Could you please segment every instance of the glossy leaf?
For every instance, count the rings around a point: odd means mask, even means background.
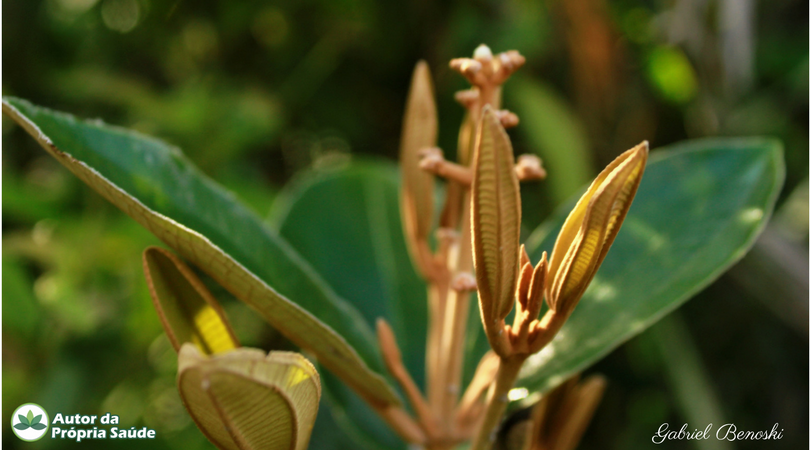
[[[386,319],[397,337],[404,363],[418,385],[424,387],[427,308],[426,285],[416,273],[411,263],[402,230],[398,205],[398,171],[394,163],[360,162],[341,170],[310,173],[289,184],[278,196],[271,215],[271,222],[278,227],[281,236],[312,264],[337,293],[357,307],[368,324],[374,324],[379,316]],[[334,403],[338,424],[349,429],[349,433],[368,448],[390,448],[396,445],[397,439],[371,409],[327,374],[323,374],[325,397]],[[328,232],[324,232],[324,218],[328,218]]]
[[[782,184],[784,170],[780,144],[764,139],[715,139],[688,142],[653,152],[632,207],[608,255],[569,320],[551,344],[527,360],[518,383],[533,390],[547,390],[573,374],[589,366],[628,339],[638,334],[706,286],[746,253],[765,225]],[[550,250],[565,218],[574,205],[573,200],[564,206],[527,240],[527,249],[534,260],[538,260],[543,250]]]
[[[316,418],[320,396],[320,380],[314,367],[300,354],[289,352],[272,352],[268,355],[257,349],[238,349],[209,358],[201,354],[194,345],[187,343],[181,348],[178,365],[178,384],[181,396],[192,417],[206,436],[220,449],[256,450],[260,449],[305,450]]]
[[[272,325],[296,344],[314,353],[324,365],[372,401],[384,403],[399,403],[396,393],[379,373],[382,367],[373,332],[353,307],[338,296],[286,242],[264,226],[259,219],[232,196],[198,171],[178,150],[158,140],[95,121],[81,121],[69,115],[48,110],[15,98],[3,98],[3,111],[35,138],[44,149],[86,183],[149,230],[186,259],[203,270],[237,297],[254,308]]]
[[[173,347],[178,351],[185,342],[192,342],[203,354],[212,354],[235,349],[240,345],[221,307],[198,277],[178,258],[166,250],[155,247],[151,247],[144,251],[143,258],[144,271],[154,305],[166,333]]]

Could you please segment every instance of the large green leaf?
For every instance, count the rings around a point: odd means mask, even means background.
[[[635,201],[622,229],[595,279],[566,326],[550,348],[533,358],[521,383],[534,389],[546,389],[589,365],[666,314],[718,276],[748,249],[769,215],[781,182],[781,153],[778,144],[764,140],[725,140],[696,142],[653,152]],[[417,278],[409,284],[402,282],[402,275],[414,276],[402,239],[396,208],[396,177],[392,165],[364,164],[344,170],[311,176],[281,194],[273,218],[278,222],[283,236],[347,299],[357,305],[369,321],[380,315],[399,325],[396,332],[412,374],[421,380],[424,343],[424,312],[407,311],[403,307],[421,308],[425,303],[423,284]],[[528,244],[536,263],[543,249],[550,251],[561,225],[577,198],[572,199],[530,237]],[[470,332],[466,360],[471,369],[488,348],[483,332]],[[374,425],[361,411],[340,419],[373,435]],[[329,233],[312,224],[315,217],[329,217]],[[334,394],[326,397],[341,399],[342,411],[352,412],[351,401]],[[480,320],[475,310],[470,331],[480,331]],[[378,241],[398,243],[381,248]],[[391,254],[379,253],[387,247]]]
[[[359,309],[369,324],[374,324],[377,317],[384,317],[391,324],[401,348],[404,362],[417,383],[423,387],[427,312],[426,285],[413,269],[403,235],[398,202],[398,171],[393,164],[367,162],[355,164],[346,169],[310,174],[289,185],[278,197],[271,213],[271,221],[278,227],[282,237],[310,262],[338,294],[350,301]],[[370,447],[389,448],[396,443],[395,438],[375,414],[349,391],[333,382],[331,377],[324,376],[325,395],[333,404],[341,425],[356,428],[349,431],[361,442],[368,442]]]
[[[72,116],[37,107],[21,99],[3,98],[3,110],[39,142],[43,148],[85,182],[161,239],[185,258],[205,271],[236,296],[256,309],[266,320],[298,345],[315,353],[320,362],[369,399],[383,403],[398,403],[398,396],[379,373],[382,366],[373,332],[356,309],[338,296],[287,243],[264,225],[261,220],[220,187],[197,170],[177,149],[158,140],[95,121],[80,121]]]
[[[713,139],[688,142],[653,152],[634,202],[620,232],[596,276],[569,320],[551,344],[527,361],[518,383],[533,390],[546,390],[563,381],[572,374],[589,366],[616,347],[660,319],[707,285],[746,253],[767,222],[782,184],[784,170],[780,143],[765,139]],[[544,250],[550,252],[567,213],[573,208],[576,199],[571,199],[527,240],[527,249],[535,262]]]

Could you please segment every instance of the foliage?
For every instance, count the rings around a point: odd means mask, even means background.
[[[484,39],[501,48],[520,48],[530,59],[523,78],[505,91],[505,103],[514,107],[523,121],[514,136],[516,150],[540,152],[551,170],[550,152],[570,146],[579,150],[555,169],[577,183],[555,187],[524,187],[524,236],[616,152],[646,137],[657,147],[692,136],[770,134],[785,142],[787,193],[807,174],[805,3],[779,2],[755,9],[756,38],[749,81],[740,85],[738,72],[717,65],[721,51],[710,7],[706,19],[673,15],[667,6],[636,2],[611,3],[601,12],[571,17],[559,4],[528,5],[520,2],[466,5],[353,4],[253,5],[239,2],[161,4],[138,0],[139,19],[127,32],[109,18],[112,1],[4,2],[4,95],[17,95],[86,117],[100,117],[180,144],[190,159],[263,215],[268,210],[277,189],[300,168],[315,166],[310,183],[344,175],[323,168],[346,160],[348,154],[394,156],[407,74],[416,58],[426,56],[436,70],[449,56],[466,53]],[[24,138],[21,129],[3,118],[4,295],[4,321],[4,413],[29,400],[69,410],[120,410],[126,421],[160,425],[158,448],[191,448],[208,446],[182,409],[174,384],[173,353],[155,318],[138,260],[142,249],[159,241],[79,184]],[[795,430],[805,430],[805,409],[780,399],[804,386],[806,341],[781,322],[783,299],[761,269],[745,279],[757,289],[741,288],[739,278],[724,277],[683,310],[708,375],[730,418],[761,424],[773,419],[795,423]],[[628,448],[647,439],[659,421],[687,421],[665,382],[668,364],[644,334],[598,365],[610,380],[607,402],[595,420],[601,424],[584,443]],[[390,242],[397,252],[379,270],[367,257],[343,258],[306,254],[315,243],[293,245],[341,297],[351,300],[343,270],[360,265],[367,292],[359,311],[371,323],[390,303],[369,301],[374,298],[396,299],[420,282],[413,272],[391,273],[406,253],[375,221],[392,221],[398,212],[389,206],[385,214],[366,214],[378,245]],[[241,342],[255,347],[291,349],[290,345],[206,277],[202,277],[235,323]],[[459,82],[437,69],[440,145],[453,149],[459,114],[449,95]],[[610,71],[576,51],[577,29],[603,30],[608,25]],[[376,170],[358,188],[374,211],[396,185],[390,164]],[[695,77],[697,86],[688,100],[668,98],[666,92],[684,92],[677,77],[661,77],[667,72]],[[354,448],[341,435],[323,431],[313,438],[313,449],[328,443]],[[320,423],[334,418],[347,426],[345,408],[321,410]],[[421,362],[405,349],[406,364],[421,386]],[[356,403],[336,386],[332,399],[354,411]],[[399,344],[404,348],[423,348],[420,331]],[[613,74],[606,83],[589,82],[588,71]],[[668,39],[678,22],[693,36]],[[294,224],[280,232],[293,244]],[[528,109],[562,111],[545,117]],[[294,211],[278,200],[276,212]],[[405,312],[419,315],[423,302]],[[779,313],[771,316],[755,299]],[[576,27],[587,19],[598,26]]]

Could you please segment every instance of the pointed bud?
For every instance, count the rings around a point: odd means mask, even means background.
[[[648,154],[648,145],[645,141],[617,158],[600,173],[566,219],[555,244],[549,264],[546,298],[551,310],[569,314],[576,305],[605,257],[628,211],[641,180]]]
[[[530,319],[532,320],[536,319],[540,311],[542,304],[548,265],[547,255],[544,251],[541,260],[535,268],[532,275],[531,284],[528,290],[527,310]]]
[[[522,268],[525,264],[530,263],[530,259],[524,244],[521,244],[520,249],[520,265]]]
[[[434,188],[434,177],[420,168],[421,158],[420,153],[425,149],[435,147],[437,135],[437,114],[429,68],[423,60],[416,65],[413,75],[404,118],[400,149],[400,165],[402,173],[402,184],[400,199],[403,224],[409,251],[416,267],[423,276],[428,277],[432,274],[430,251],[427,243],[433,222]]]
[[[471,188],[472,202],[471,216],[472,220],[473,255],[479,292],[479,300],[483,318],[493,323],[506,317],[513,305],[519,259],[520,209],[520,195],[518,181],[513,169],[514,163],[511,142],[492,109],[484,107],[477,138],[473,180]]]
[[[389,325],[383,318],[378,318],[376,323],[378,340],[384,360],[390,372],[393,367],[401,366],[401,353],[397,344],[394,334]]]
[[[529,309],[530,288],[531,286],[533,275],[533,269],[530,262],[523,264],[520,274],[516,292],[519,305],[519,311],[525,311]],[[533,318],[528,319],[532,320]]]

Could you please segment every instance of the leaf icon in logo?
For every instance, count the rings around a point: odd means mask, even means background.
[[[16,425],[15,424],[15,428],[22,430],[26,429],[30,427],[30,422],[27,417],[21,414],[18,414],[18,418],[20,421],[20,423]]]
[[[46,428],[46,425],[42,423],[34,423],[36,424],[32,424],[31,427],[32,428],[36,430],[41,430]]]
[[[32,427],[40,423],[42,416],[43,415],[36,415],[38,416],[34,416],[30,423]]]
[[[30,408],[26,416],[27,418],[27,422],[29,425],[35,423],[33,420],[33,412]]]

